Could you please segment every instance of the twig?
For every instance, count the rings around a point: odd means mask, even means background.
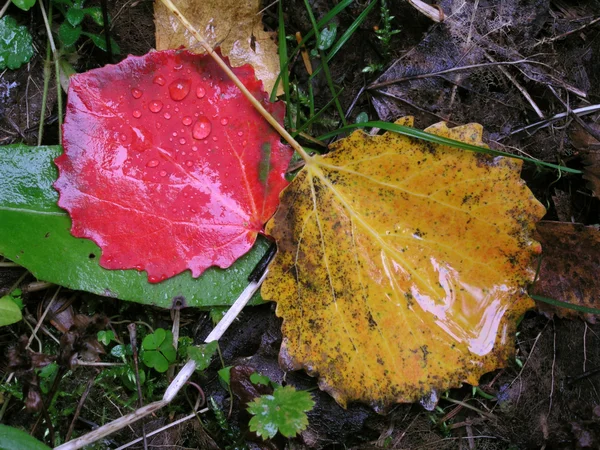
[[[3,6],[1,10],[0,8],[0,18],[2,18],[9,6],[12,2],[12,0],[7,0],[5,4]]]
[[[367,86],[367,90],[372,90],[402,82],[428,78],[431,77],[438,76],[450,73],[470,70],[479,68],[515,65],[522,64],[539,64],[546,65],[537,61],[533,61],[526,59],[523,59],[515,61],[505,61],[485,63],[476,64],[457,67],[452,68],[435,72],[404,77],[385,81]]]
[[[531,47],[534,48],[540,45],[553,42],[564,38],[572,34],[580,31],[590,26],[591,26],[600,21],[600,16],[587,23],[575,29],[568,31],[557,36],[551,38],[543,39],[535,44]]]
[[[12,262],[0,262],[0,268],[12,268],[21,267],[20,265]]]
[[[169,424],[155,430],[147,434],[147,437],[151,437],[174,426],[178,425],[184,422],[193,418],[198,414],[202,414],[209,411],[208,407],[203,409],[189,415],[179,419]],[[136,444],[144,438],[138,438],[134,440],[117,448],[116,450],[122,450]]]
[[[171,314],[173,319],[172,334],[173,338],[172,339],[172,343],[175,350],[177,351],[178,347],[178,343],[180,326],[180,319],[181,315],[180,310],[180,302],[176,302],[176,304],[172,310]],[[174,374],[175,366],[170,366],[167,373],[169,379],[173,378]]]
[[[499,141],[515,134],[534,128],[543,128],[558,120],[568,117],[570,114],[574,114],[580,116],[588,115],[598,111],[600,111],[600,104],[588,106],[557,114],[547,119],[518,129],[513,131],[508,135],[498,139]]]
[[[141,386],[141,382],[139,374],[139,366],[137,346],[136,326],[133,322],[127,326],[129,332],[131,345],[133,354],[134,369],[135,373],[137,391],[138,395],[138,407],[141,408],[143,407],[143,396]],[[144,450],[148,449],[147,439],[145,429],[145,425],[146,424],[142,423],[142,430]]]
[[[521,93],[523,96],[529,103],[541,120],[545,118],[544,114],[524,87],[502,66],[498,66],[499,70],[508,78]],[[495,62],[493,58],[487,53],[485,55],[488,60]]]
[[[32,333],[28,341],[26,348],[27,349],[29,348],[31,343],[36,335],[36,334],[43,322],[47,314],[61,289],[61,287],[59,286],[51,299],[43,313],[39,319],[37,324]]]
[[[80,414],[82,408],[88,396],[96,376],[98,372],[94,372],[89,379],[85,389],[82,395],[78,404],[72,420],[65,438],[67,442],[70,438],[74,429],[77,420]]]

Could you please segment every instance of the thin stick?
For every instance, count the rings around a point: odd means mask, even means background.
[[[196,368],[196,364],[193,360],[189,360],[183,367],[166,390],[162,400],[151,403],[131,413],[102,426],[91,432],[66,443],[55,448],[55,450],[74,450],[93,443],[129,425],[169,404],[193,374]],[[240,295],[236,301],[225,315],[205,340],[206,343],[218,340],[225,332],[243,308],[258,290],[265,278],[268,271],[266,269],[264,273],[257,281],[251,282]]]
[[[518,129],[511,132],[508,136],[514,135],[532,128],[536,128],[537,127],[542,128],[547,126],[553,122],[567,117],[571,114],[574,114],[580,116],[591,114],[595,112],[600,111],[600,104],[593,105],[584,107],[557,114],[547,119]],[[504,137],[498,140],[504,139]]]
[[[89,379],[85,389],[81,397],[75,412],[71,423],[68,430],[65,440],[69,440],[72,434],[77,420],[80,414],[82,408],[93,385],[97,372],[94,372]]]
[[[47,314],[61,289],[60,285],[55,292],[55,293],[51,299],[35,327],[29,339],[27,344],[26,349],[29,349],[30,345],[35,337],[37,337],[36,334],[43,322]]]
[[[197,414],[202,414],[208,412],[208,407],[203,409],[184,417],[153,431],[147,434],[147,437],[151,437],[159,433],[193,418],[195,418]],[[136,444],[144,438],[138,438],[134,440],[117,448],[116,450],[122,450]]]
[[[141,408],[143,407],[143,396],[141,386],[141,382],[139,372],[139,363],[138,358],[137,343],[136,326],[133,322],[127,326],[129,332],[131,345],[133,354],[134,369],[135,373],[136,382],[138,397],[138,407]],[[148,448],[146,433],[145,429],[145,425],[142,421],[142,431],[144,450],[147,450]]]
[[[506,68],[502,66],[498,66],[498,68],[514,85],[521,93],[529,103],[541,120],[545,118],[543,113],[526,89],[510,74]],[[492,62],[496,62],[490,55],[486,53],[486,58]]]
[[[10,268],[21,267],[20,265],[12,262],[0,262],[0,268]]]
[[[4,15],[9,6],[12,2],[12,0],[7,0],[5,4],[3,6],[1,10],[0,8],[0,19]]]
[[[543,39],[536,43],[533,47],[534,48],[540,45],[553,42],[564,38],[574,33],[576,33],[590,26],[591,26],[600,21],[600,16],[587,23],[575,29],[568,31],[557,36],[551,38]]]
[[[388,80],[378,83],[372,84],[366,87],[369,90],[373,90],[393,84],[409,81],[433,77],[455,72],[465,71],[473,69],[489,67],[494,67],[506,65],[529,64],[536,64],[545,65],[544,63],[540,63],[536,61],[532,61],[527,59],[523,59],[515,61],[505,61],[484,63],[462,66],[434,72]]]
[[[184,17],[171,0],[160,0],[195,38],[206,51],[225,72],[228,76],[257,110],[277,131],[307,163],[312,159],[304,150],[301,146],[285,129],[263,106],[248,90],[229,67],[188,20]]]

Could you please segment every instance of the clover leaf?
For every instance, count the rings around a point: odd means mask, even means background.
[[[142,346],[143,351],[142,355],[142,359],[145,365],[159,372],[165,372],[171,363],[175,362],[177,354],[172,342],[173,340],[173,336],[171,331],[158,328],[154,333],[148,335],[143,339]]]

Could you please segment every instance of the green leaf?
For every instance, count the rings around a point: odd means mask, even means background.
[[[13,299],[13,297],[9,295],[6,295],[0,298],[0,326],[9,325],[18,322],[22,319],[22,314],[20,309]]]
[[[101,36],[96,34],[88,33],[84,32],[83,34],[92,40],[92,41],[97,47],[106,52],[107,51],[106,40],[104,35]],[[110,40],[111,44],[111,49],[113,54],[120,54],[120,49],[117,43],[111,38]]]
[[[125,345],[119,344],[112,348],[110,352],[111,355],[118,358],[123,358],[127,355],[132,355],[133,353],[130,344]]]
[[[67,21],[73,26],[71,27],[76,27],[83,21],[85,14],[85,10],[74,7],[72,7],[67,10],[66,17]]]
[[[102,11],[100,7],[90,7],[88,8],[84,8],[83,10],[85,14],[92,18],[92,19],[97,25],[102,26],[104,25],[104,21]]]
[[[47,394],[50,390],[54,382],[58,372],[58,363],[54,362],[38,370],[38,375],[40,379],[39,383],[40,389],[42,393]]]
[[[319,47],[318,45],[319,50],[327,50],[334,44],[337,33],[337,26],[335,23],[331,23],[328,28],[323,28],[320,34]]]
[[[11,16],[5,16],[0,19],[0,70],[4,70],[5,68],[16,69],[30,60],[33,55],[32,37],[25,26],[19,25]]]
[[[98,331],[97,336],[98,341],[104,344],[105,346],[115,339],[115,337],[114,332],[110,330],[106,331],[102,330],[104,331]]]
[[[25,11],[27,11],[34,5],[35,5],[36,0],[12,0],[12,3],[19,8]]]
[[[63,45],[68,47],[74,45],[77,41],[81,35],[82,30],[80,26],[72,26],[67,22],[63,22],[59,28],[59,36],[60,40],[63,44]]]
[[[146,336],[142,343],[142,350],[143,348],[142,358],[143,362],[149,367],[154,369],[159,372],[165,372],[171,363],[175,362],[177,355],[177,353],[173,345],[173,335],[171,331],[158,328],[154,333]]]
[[[25,449],[30,450],[51,450],[49,447],[23,431],[15,428],[0,424],[0,450],[21,450]]]
[[[143,350],[154,350],[158,349],[165,340],[167,336],[167,331],[161,328],[157,328],[153,334],[149,334],[143,339],[142,346]]]
[[[273,395],[264,395],[254,400],[248,405],[247,411],[254,416],[249,423],[251,431],[256,433],[264,439],[274,437],[278,430],[284,437],[292,437],[308,427],[308,419],[305,412],[311,410],[314,406],[314,402],[308,392],[304,391],[297,391],[293,386],[279,386],[274,390]]]
[[[211,320],[214,326],[216,326],[225,315],[227,312],[229,308],[225,307],[215,307],[210,309],[209,314]]]
[[[232,366],[228,366],[221,369],[217,372],[220,380],[224,386],[225,389],[228,389],[230,385],[231,376],[230,372]]]
[[[356,117],[355,122],[356,124],[365,123],[369,121],[369,118],[367,113],[365,112],[360,112]]]
[[[57,171],[52,160],[63,152],[59,146],[29,147],[22,145],[0,146],[0,233],[0,254],[27,268],[38,279],[75,289],[111,297],[169,308],[176,302],[195,307],[227,306],[232,304],[248,284],[247,277],[268,249],[268,241],[260,237],[251,251],[238,260],[228,269],[210,268],[199,278],[194,279],[189,271],[157,284],[150,284],[145,273],[134,270],[105,270],[99,264],[101,250],[91,240],[75,238],[69,233],[71,222],[66,212],[57,206],[58,195],[52,186],[57,177]],[[260,303],[260,295],[255,295],[253,304]]]
[[[207,344],[203,344],[196,346],[192,346],[188,347],[187,353],[189,358],[193,360],[196,364],[196,369],[201,371],[206,369],[210,365],[212,358],[215,353],[217,349],[217,341],[213,341]]]
[[[268,386],[271,382],[270,378],[267,376],[262,375],[258,373],[255,372],[250,375],[250,380],[253,384],[258,385],[263,385]]]

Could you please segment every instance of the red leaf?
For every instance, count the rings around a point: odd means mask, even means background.
[[[71,233],[77,237],[90,238],[103,249],[100,265],[108,269],[128,269],[147,270],[149,282],[158,282],[190,268],[195,278],[210,266],[228,267],[251,248],[266,222],[276,209],[280,192],[286,185],[284,174],[292,154],[290,149],[279,142],[279,137],[210,57],[172,50],[151,53],[141,57],[129,57],[121,63],[74,76],[71,80],[64,128],[64,154],[56,159],[60,175],[54,186],[60,193],[59,206],[69,211],[73,222]],[[232,69],[247,87],[280,122],[284,118],[283,103],[270,104],[250,65]]]

